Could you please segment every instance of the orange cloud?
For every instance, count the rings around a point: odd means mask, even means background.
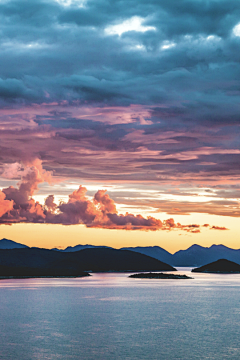
[[[213,226],[209,229],[220,230],[229,230],[229,229],[225,227]]]
[[[187,232],[196,233],[200,233],[200,225],[196,224],[183,225],[175,222],[173,218],[162,221],[151,216],[145,217],[128,213],[124,214],[118,214],[115,202],[109,196],[105,190],[98,190],[91,201],[86,195],[87,189],[81,186],[70,194],[67,202],[61,202],[58,206],[54,201],[54,195],[50,195],[46,198],[44,206],[31,197],[37,189],[39,184],[44,181],[51,182],[51,173],[43,169],[41,161],[37,159],[31,162],[28,162],[24,170],[21,170],[21,180],[18,184],[18,188],[11,186],[0,191],[0,223],[9,224],[22,222],[35,223],[47,223],[68,225],[79,224],[84,224],[89,227],[115,229],[136,230],[149,230],[153,231],[160,230],[182,230]],[[213,226],[210,229],[217,229],[221,230],[226,229]],[[202,226],[206,227],[207,223]]]
[[[7,213],[11,210],[13,209],[13,201],[6,200],[6,196],[0,189],[0,217],[6,213]]]

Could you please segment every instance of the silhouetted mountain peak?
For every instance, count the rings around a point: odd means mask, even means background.
[[[75,246],[68,246],[67,248],[63,249],[54,248],[51,250],[62,252],[74,252],[90,248],[111,248],[107,246],[98,246],[87,244],[83,245],[79,244]]]
[[[192,248],[200,248],[204,247],[197,244],[194,244],[190,246],[189,249]]]
[[[228,250],[232,250],[232,249],[224,245],[220,244],[218,245],[214,244],[210,246],[209,249],[215,249]]]
[[[11,249],[24,248],[28,248],[28,246],[24,245],[8,239],[4,238],[0,240],[0,249]]]
[[[206,249],[206,248],[197,244],[194,244],[187,249],[188,250],[195,250],[193,251],[197,250],[198,251],[199,250]]]

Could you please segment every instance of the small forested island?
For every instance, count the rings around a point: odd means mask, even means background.
[[[149,272],[151,273],[141,273],[133,274],[128,277],[133,278],[140,278],[157,279],[191,279],[193,278],[186,276],[188,275],[180,275],[161,273],[153,273]]]
[[[200,267],[193,269],[192,272],[196,272],[213,273],[231,274],[234,273],[240,273],[240,265],[234,262],[230,261],[226,259],[220,259],[216,261]]]

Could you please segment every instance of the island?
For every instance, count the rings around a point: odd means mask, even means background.
[[[149,272],[151,273],[139,273],[130,275],[129,278],[141,278],[146,279],[144,278],[153,279],[192,279],[192,278],[186,275],[180,275],[159,273],[153,273]]]
[[[240,273],[240,265],[234,262],[230,261],[226,259],[220,259],[216,261],[200,267],[191,270],[193,271],[192,272],[214,273],[226,274],[239,273]]]

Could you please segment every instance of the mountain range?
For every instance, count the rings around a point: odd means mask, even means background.
[[[89,248],[107,248],[112,249],[111,247],[103,246],[96,246],[87,244],[85,245],[77,245],[73,247],[72,246],[68,246],[66,249],[62,249],[54,248],[52,250],[63,252],[74,252]],[[0,240],[0,244],[1,246],[1,242]]]
[[[158,246],[142,247],[127,247],[119,249],[121,250],[126,250],[139,253],[145,255],[149,256],[172,266],[190,266],[192,267],[205,265],[205,264],[216,261],[223,258],[240,264],[240,249],[237,250],[229,248],[223,245],[213,245],[209,247],[204,247],[195,244],[185,250],[181,250],[176,252],[172,254],[162,248]],[[56,252],[63,253],[77,252],[86,249],[113,249],[106,246],[97,246],[86,244],[88,245],[77,245],[73,247],[70,246],[65,249],[51,249]],[[0,249],[28,248],[27,246],[7,239],[2,239],[0,242]]]
[[[60,252],[52,250],[33,248],[18,248],[14,249],[0,249],[0,277],[5,276],[12,276],[16,277],[27,276],[81,276],[86,272],[136,271],[177,271],[171,266],[149,256],[127,250],[119,250],[107,248],[89,248],[74,252]]]
[[[28,248],[28,246],[26,245],[21,244],[11,240],[4,238],[0,240],[0,249],[11,249],[24,248]]]
[[[173,254],[170,253],[160,247],[156,246],[152,247],[138,247],[132,248],[130,247],[121,249],[129,250],[141,253],[155,258],[161,261],[163,261],[174,266],[184,267],[185,266],[190,266],[192,267],[205,265],[205,264],[216,261],[223,258],[240,264],[240,249],[237,250],[229,248],[223,245],[213,245],[209,247],[204,247],[195,244],[185,250],[180,250]]]

